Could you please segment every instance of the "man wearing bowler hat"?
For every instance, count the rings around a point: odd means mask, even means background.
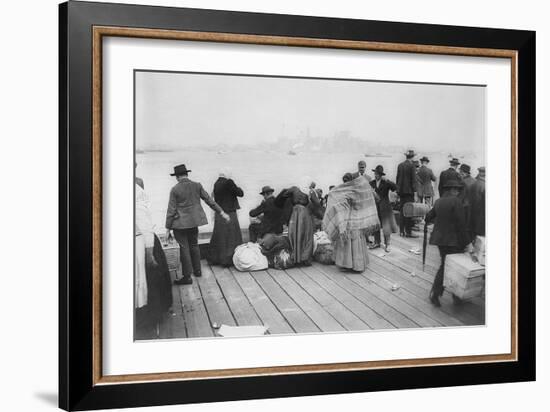
[[[261,223],[251,223],[249,227],[250,242],[256,242],[258,238],[262,238],[267,233],[281,234],[283,230],[281,216],[282,218],[282,209],[275,205],[275,199],[273,195],[274,189],[269,186],[264,186],[260,193],[264,199],[259,206],[249,211],[249,217],[258,217],[261,215]]]
[[[446,170],[442,171],[440,175],[438,187],[439,195],[441,197],[444,191],[444,186],[447,182],[452,180],[460,183],[458,184],[462,184],[462,178],[457,170],[459,165],[460,165],[460,161],[456,158],[452,158],[449,162],[450,162],[450,167]]]
[[[414,202],[417,183],[416,169],[413,162],[416,155],[414,150],[408,150],[405,154],[406,160],[398,165],[396,180],[397,190],[400,200],[400,234],[409,237],[418,237],[412,233],[412,228],[413,224],[412,219],[404,216],[403,213],[403,206],[409,202]]]
[[[198,227],[208,224],[205,212],[202,208],[200,200],[204,200],[207,205],[222,216],[228,222],[229,217],[213,199],[209,196],[200,183],[192,181],[188,177],[189,171],[184,164],[173,167],[175,172],[170,175],[175,176],[178,182],[171,190],[166,216],[166,239],[170,240],[172,231],[180,249],[180,258],[182,266],[182,277],[174,282],[179,285],[192,284],[191,273],[197,277],[201,276],[200,253],[198,242]]]

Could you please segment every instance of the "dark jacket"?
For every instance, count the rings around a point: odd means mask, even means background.
[[[436,177],[431,169],[424,165],[422,165],[418,170],[417,175],[419,184],[417,192],[419,196],[426,197],[434,197],[434,192],[433,188],[432,183],[436,181]]]
[[[265,200],[257,207],[249,211],[249,215],[252,217],[256,217],[263,214],[262,223],[262,233],[273,233],[278,234],[282,233],[282,223],[281,219],[283,210],[275,205],[275,197],[270,197]]]
[[[184,178],[173,187],[170,192],[169,201],[167,210],[165,227],[168,229],[184,229],[196,227],[204,225],[208,223],[204,210],[202,208],[200,200],[204,200],[212,209],[219,213],[223,212],[219,205],[209,196],[200,183],[192,181],[188,178]]]
[[[393,211],[392,206],[389,199],[389,191],[397,191],[397,185],[394,183],[384,178],[382,178],[377,188],[376,183],[376,179],[373,179],[370,184],[374,191],[378,196],[377,206],[379,217],[383,217],[389,215],[393,215]]]
[[[450,180],[455,180],[459,182],[460,183],[462,182],[462,178],[461,178],[459,173],[452,167],[448,169],[441,172],[438,186],[439,196],[443,196],[443,186]]]
[[[227,213],[236,211],[241,208],[238,202],[237,197],[243,197],[244,194],[242,189],[237,186],[232,179],[228,179],[223,177],[221,177],[215,182],[213,192],[215,202]]]
[[[476,180],[469,175],[468,175],[463,178],[462,177],[463,189],[460,197],[464,200],[468,201],[469,197],[469,193],[468,193],[471,188],[476,181]]]
[[[485,177],[478,176],[475,180],[474,184],[468,189],[468,199],[470,206],[470,221],[469,223],[470,229],[473,235],[485,236]]]
[[[309,198],[308,194],[303,193],[298,187],[294,186],[283,190],[279,193],[275,199],[275,205],[283,209],[282,216],[282,224],[288,224],[291,216],[294,205],[300,205],[307,206],[309,202]]]
[[[406,160],[398,165],[396,180],[397,191],[399,195],[414,195],[416,189],[417,181],[416,173],[416,169],[411,160]]]
[[[427,214],[425,219],[427,224],[434,222],[434,227],[430,239],[430,244],[440,246],[452,246],[462,248],[466,246],[470,241],[466,224],[464,207],[462,202],[458,197],[446,194],[442,197],[437,199],[433,207]]]

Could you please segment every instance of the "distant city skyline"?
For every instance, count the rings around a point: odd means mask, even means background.
[[[457,152],[471,150],[484,156],[485,124],[485,87],[478,86],[399,83],[371,81],[312,79],[153,72],[136,72],[136,147],[140,150],[181,150],[192,147],[239,146],[255,147],[271,146],[282,139],[309,141],[317,138],[327,141],[343,135],[372,146],[385,147],[409,147],[424,150]]]

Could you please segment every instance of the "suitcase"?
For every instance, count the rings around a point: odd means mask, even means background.
[[[481,236],[477,235],[474,244],[474,251],[473,253],[474,255],[482,266],[485,266],[485,252],[486,246],[485,237]]]
[[[429,205],[422,203],[418,203],[408,202],[403,205],[403,216],[410,218],[419,217],[423,218],[427,214],[430,209]]]
[[[469,253],[448,254],[445,261],[444,274],[444,286],[447,291],[454,294],[459,298],[465,300],[481,295],[484,290],[485,284],[485,267],[473,261]]]

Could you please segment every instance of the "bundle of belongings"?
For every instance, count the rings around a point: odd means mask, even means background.
[[[253,271],[264,270],[268,268],[268,259],[263,255],[259,244],[250,242],[237,246],[233,255],[233,263],[236,269],[240,271]]]
[[[313,256],[314,260],[318,262],[323,264],[328,265],[334,264],[334,248],[326,232],[322,231],[319,231],[314,234],[314,243]]]
[[[294,262],[291,256],[291,245],[288,236],[269,233],[267,234],[260,240],[259,245],[263,254],[267,259],[269,268],[283,270],[294,266]]]

